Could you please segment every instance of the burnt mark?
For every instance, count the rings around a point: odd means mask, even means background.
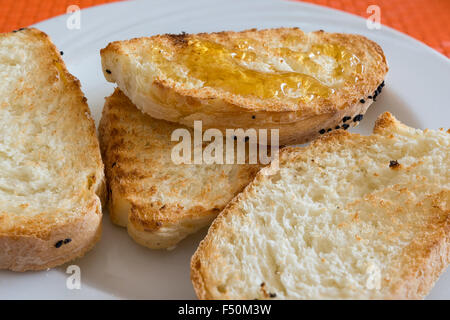
[[[166,35],[170,41],[172,41],[174,45],[182,46],[186,46],[188,42],[187,39],[188,35],[190,35],[183,31],[182,33],[178,34],[166,34]]]

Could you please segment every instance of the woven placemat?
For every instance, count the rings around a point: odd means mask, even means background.
[[[381,13],[381,23],[405,33],[427,44],[448,57],[450,57],[450,0],[304,0],[304,1],[337,9],[366,17],[371,14],[366,12],[369,5],[378,5]],[[95,5],[117,1],[115,0],[45,0],[1,0],[0,21],[0,32],[11,31],[65,13],[69,5],[78,5],[81,9]]]

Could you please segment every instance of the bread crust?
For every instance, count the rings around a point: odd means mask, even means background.
[[[140,112],[120,90],[116,89],[114,93],[106,99],[99,127],[100,142],[108,184],[109,214],[112,222],[127,229],[129,234],[137,243],[152,249],[164,249],[173,247],[188,235],[210,224],[226,203],[254,177],[260,166],[247,164],[237,165],[229,172],[219,166],[214,167],[204,164],[199,166],[209,170],[202,171],[189,165],[171,163],[171,150],[177,142],[171,142],[171,133],[180,126],[165,121],[154,119]],[[219,195],[215,195],[216,190],[212,184],[224,186]],[[193,187],[195,180],[204,181],[201,186]],[[187,189],[185,185],[190,185],[192,190]]]
[[[203,129],[216,128],[223,131],[235,128],[280,129],[280,145],[305,143],[320,135],[319,130],[332,130],[343,124],[342,120],[345,116],[353,119],[356,115],[364,114],[373,100],[366,98],[373,95],[380,88],[388,68],[383,51],[377,44],[360,35],[336,34],[319,31],[307,34],[296,28],[280,28],[261,30],[252,29],[239,32],[226,31],[228,32],[172,35],[159,35],[152,37],[113,42],[101,51],[103,69],[105,77],[108,81],[116,83],[138,108],[156,118],[192,126],[194,120],[203,120]],[[236,95],[226,91],[209,87],[190,88],[161,76],[151,77],[144,92],[135,82],[138,75],[132,75],[131,59],[140,60],[147,58],[140,56],[155,43],[163,43],[176,53],[190,39],[199,39],[216,42],[225,45],[240,39],[252,39],[262,43],[273,41],[281,42],[294,36],[304,43],[338,44],[346,47],[366,63],[367,72],[358,81],[357,85],[346,85],[329,99],[320,98],[309,102],[282,101],[275,99],[263,99],[253,96]],[[357,125],[359,122],[350,122],[349,125]]]
[[[440,192],[426,196],[423,203],[418,204],[424,210],[429,210],[429,221],[422,227],[423,234],[415,239],[403,250],[399,264],[392,266],[389,272],[392,276],[385,284],[389,289],[381,299],[423,299],[430,291],[439,277],[445,270],[450,262],[450,190],[445,188]],[[253,190],[266,180],[267,174],[271,169],[271,164],[261,170],[250,184],[226,206],[209,228],[207,236],[202,240],[191,259],[191,279],[198,298],[206,300],[221,299],[251,299],[255,297],[230,295],[226,292],[211,291],[211,288],[216,288],[220,285],[208,271],[208,265],[218,260],[213,257],[219,257],[218,250],[213,243],[215,233],[229,228],[225,222],[226,216],[242,214],[238,207],[240,202],[253,196]],[[326,150],[333,147],[333,143],[354,140],[354,135],[339,129],[316,140],[308,146],[303,148],[293,147],[286,147],[280,151],[280,162],[290,163],[303,156],[297,150],[320,147]],[[415,131],[397,120],[388,111],[378,117],[374,129],[374,134],[387,136],[393,139],[393,133],[399,130]],[[409,193],[408,189],[397,185],[392,187],[392,192]],[[380,299],[379,295],[368,298]],[[376,139],[375,135],[365,138]],[[265,298],[270,298],[267,294]]]
[[[64,97],[67,98],[65,106],[69,115],[69,119],[60,119],[62,126],[67,125],[68,120],[72,126],[82,124],[88,131],[80,133],[88,143],[80,153],[79,158],[81,164],[89,163],[94,171],[80,197],[87,200],[85,206],[77,208],[79,212],[69,217],[65,217],[66,212],[62,211],[36,213],[31,215],[17,215],[7,212],[0,212],[0,269],[7,269],[15,271],[40,270],[55,267],[81,256],[91,249],[100,238],[102,213],[101,201],[105,199],[105,182],[99,146],[94,123],[85,97],[82,92],[79,80],[68,72],[59,52],[48,36],[40,30],[32,28],[25,28],[20,30],[0,35],[0,40],[11,39],[33,43],[39,60],[35,69],[31,70],[26,66],[21,66],[28,77],[27,81],[32,83],[33,79],[36,75],[54,83],[61,81],[64,85]],[[37,104],[37,108],[42,107],[43,113],[47,112],[47,106]],[[63,95],[59,92],[50,91],[50,95]],[[32,203],[24,205],[32,207]]]
[[[92,249],[101,237],[101,223],[102,215],[100,202],[93,204],[89,210],[75,219],[53,226],[46,237],[42,237],[38,235],[22,235],[0,234],[0,269],[7,269],[20,272],[33,270],[34,271],[56,267],[67,262],[83,256],[87,252]],[[64,244],[60,247],[56,247],[56,243],[68,239],[72,240],[68,243]]]

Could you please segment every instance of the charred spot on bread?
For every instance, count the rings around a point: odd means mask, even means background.
[[[54,248],[59,248],[64,244],[64,240],[60,240],[56,242],[54,246],[56,247]]]
[[[400,168],[401,165],[399,164],[397,160],[391,160],[389,164],[389,167],[393,169],[397,169]]]

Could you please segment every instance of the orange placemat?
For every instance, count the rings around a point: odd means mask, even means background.
[[[379,6],[381,11],[381,23],[387,25],[407,34],[427,44],[448,57],[450,57],[450,0],[305,0],[303,1],[330,7],[359,15],[368,18],[367,7],[374,4]],[[6,0],[0,0],[0,32],[10,31],[65,13],[68,5],[77,5],[81,8],[117,1],[117,0]]]

